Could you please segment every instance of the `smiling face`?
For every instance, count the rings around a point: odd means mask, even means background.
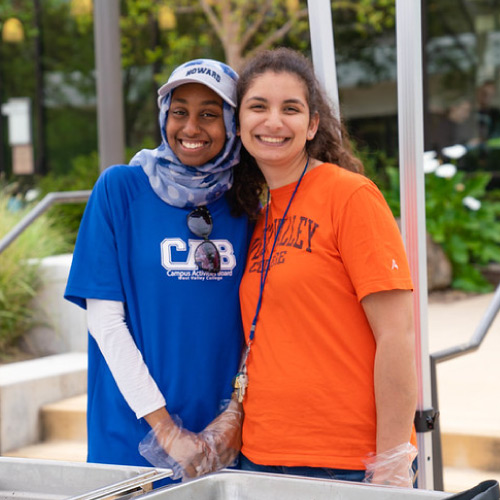
[[[307,155],[305,149],[306,141],[314,138],[319,122],[317,115],[311,117],[307,99],[307,90],[304,83],[295,75],[287,72],[277,73],[269,71],[255,77],[242,98],[239,115],[241,140],[246,149],[255,159],[271,187],[275,187],[296,181],[305,163]]]
[[[225,143],[225,129],[223,117],[223,99],[206,86],[196,83],[188,83],[178,87],[173,91],[166,126],[166,135],[169,146],[183,164],[190,166],[200,166],[212,160],[222,149]]]

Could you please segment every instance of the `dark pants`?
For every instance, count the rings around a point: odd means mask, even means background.
[[[263,465],[257,464],[251,461],[243,455],[240,454],[240,469],[248,471],[263,472],[286,474],[303,476],[315,478],[340,480],[357,482],[361,482],[365,476],[365,470],[351,470],[316,467],[298,466],[288,467],[290,466],[281,466]]]

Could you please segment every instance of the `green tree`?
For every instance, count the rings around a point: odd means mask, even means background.
[[[120,0],[123,79],[126,141],[127,146],[136,149],[147,141],[160,142],[157,124],[156,90],[176,66],[187,60],[198,57],[208,57],[223,60],[237,68],[257,49],[283,44],[308,53],[310,44],[306,0],[147,0]],[[41,33],[44,50],[43,61],[45,92],[45,132],[49,171],[63,174],[69,170],[73,158],[97,150],[93,16],[90,10],[74,10],[75,2],[68,0],[42,0],[42,25],[36,26],[32,0],[4,0],[0,6],[0,22],[15,14],[24,25],[26,37],[22,44],[0,44],[0,70],[3,87],[2,101],[10,97],[27,96],[35,100],[34,39]],[[394,32],[394,0],[332,0],[336,42],[343,48],[336,54],[339,62],[360,57],[360,49],[374,45],[373,40]],[[362,55],[372,74],[381,71],[368,51]]]
[[[187,60],[198,57],[209,57],[223,60],[236,69],[240,68],[244,61],[257,50],[278,45],[286,45],[307,53],[310,46],[307,4],[306,0],[257,0],[250,2],[242,0],[121,0],[122,61],[125,75],[124,86],[127,105],[126,114],[127,145],[132,146],[155,134],[159,141],[156,122],[149,117],[156,115],[155,90],[168,76],[173,68]],[[359,57],[361,48],[374,45],[373,40],[387,33],[394,39],[394,0],[332,0],[333,17],[336,24],[335,36],[347,50],[343,50],[342,60]],[[371,52],[366,52],[363,57],[369,74],[382,74],[382,68],[375,62]],[[146,75],[152,77],[140,79]]]
[[[33,60],[34,55],[32,43],[36,35],[36,31],[33,25],[33,12],[32,5],[24,5],[24,2],[14,2],[10,0],[3,0],[0,4],[0,29],[3,29],[5,22],[11,18],[15,18],[19,20],[23,27],[24,39],[16,43],[11,43],[0,41],[0,76],[2,80],[2,85],[3,99],[6,100],[6,97],[16,97],[33,96],[34,90],[33,69],[25,62]]]
[[[36,76],[36,62],[40,62],[43,70],[42,80],[43,84],[44,140],[47,153],[47,162],[51,171],[64,172],[75,155],[87,153],[96,147],[95,78],[93,72],[94,62],[93,30],[81,30],[77,18],[71,15],[70,2],[61,0],[44,0],[41,4],[41,18],[37,22],[33,0],[4,0],[0,6],[0,23],[11,17],[16,17],[21,21],[25,36],[21,43],[0,43],[0,73],[2,92],[0,98],[2,102],[14,97],[27,97],[31,99],[33,109],[34,127],[36,127],[36,119],[41,110],[37,92],[40,88]],[[43,49],[40,55],[36,53],[36,42],[38,36]],[[35,156],[40,145],[35,141]]]
[[[293,41],[296,48],[306,50],[309,43],[309,35],[307,19],[308,12],[306,0],[255,0],[251,2],[244,0],[183,0],[175,2],[163,2],[163,5],[171,5],[172,11],[180,17],[184,13],[189,12],[190,16],[196,16],[198,10],[202,11],[211,30],[218,40],[224,52],[224,60],[237,70],[247,57],[257,50],[268,48],[286,41]],[[332,0],[332,9],[334,18],[348,23],[348,29],[343,32],[361,39],[380,32],[385,29],[394,27],[394,0]]]

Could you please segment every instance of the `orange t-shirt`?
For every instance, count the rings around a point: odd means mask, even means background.
[[[263,300],[247,365],[249,384],[244,404],[243,454],[256,463],[268,465],[307,466],[364,470],[363,458],[375,450],[376,432],[376,416],[373,381],[375,346],[374,338],[360,302],[363,297],[374,292],[396,289],[412,289],[412,282],[403,243],[395,220],[380,191],[369,179],[331,164],[322,164],[305,175],[295,195],[275,246],[263,294]],[[257,223],[250,247],[245,274],[240,289],[242,315],[247,338],[255,312],[260,287],[264,217],[264,212]],[[296,186],[292,184],[271,191],[266,247],[267,260],[275,237],[275,231]]]

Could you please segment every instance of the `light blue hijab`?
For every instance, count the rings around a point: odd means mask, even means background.
[[[238,76],[230,67],[218,61],[207,59],[198,59],[179,66],[172,74],[167,83],[159,89],[159,122],[162,140],[160,146],[153,150],[143,149],[132,158],[129,165],[140,165],[144,170],[154,191],[162,200],[171,205],[182,208],[192,208],[208,204],[218,199],[233,186],[233,167],[239,163],[240,141],[236,134],[236,84]],[[166,126],[172,93],[175,88],[186,83],[201,83],[212,89],[223,98],[223,116],[226,133],[226,142],[221,152],[208,163],[197,167],[183,165],[171,149],[166,138]]]

